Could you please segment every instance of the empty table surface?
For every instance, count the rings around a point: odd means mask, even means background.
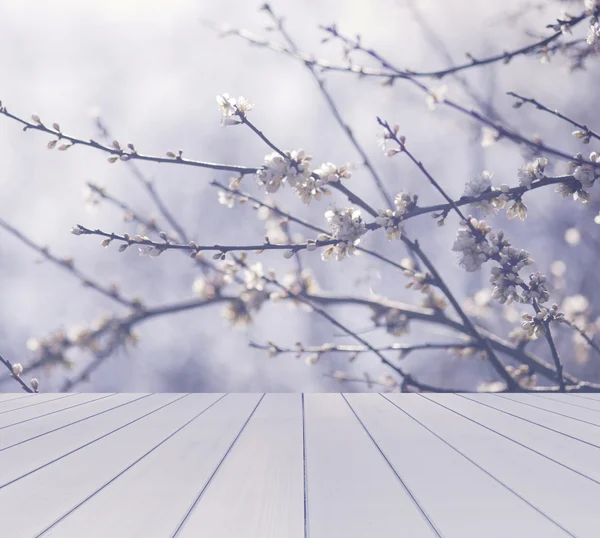
[[[409,538],[600,537],[600,397],[590,394],[351,394],[80,394],[0,395],[0,536],[10,538],[172,538]]]

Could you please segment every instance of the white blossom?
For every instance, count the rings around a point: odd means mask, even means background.
[[[340,242],[325,249],[322,254],[322,259],[326,261],[334,254],[339,262],[347,255],[354,254],[361,237],[366,231],[366,226],[361,216],[361,211],[353,208],[338,209],[334,208],[325,212],[325,217],[333,231],[331,238],[341,241]]]
[[[488,147],[492,145],[497,142],[500,136],[500,133],[494,129],[490,128],[491,127],[483,126],[481,133],[481,147]]]
[[[295,187],[298,195],[302,198],[305,203],[309,203],[312,197],[319,198],[323,192],[321,188],[322,182],[312,177],[310,168],[312,157],[305,154],[304,150],[295,150],[290,152],[286,152],[286,158],[276,152],[269,154],[265,157],[265,162],[261,168],[256,173],[255,178],[260,185],[264,185],[267,193],[276,193],[282,185],[284,181],[292,187]]]
[[[312,157],[305,154],[304,150],[294,150],[286,153],[292,161],[288,161],[288,168],[286,176],[286,180],[288,184],[293,187],[299,182],[303,181],[307,178],[311,176],[311,171],[310,169]]]
[[[389,209],[385,210],[381,209],[377,211],[379,216],[375,219],[375,223],[384,228],[387,234],[388,240],[400,239],[402,232],[402,222],[396,220],[396,212]]]
[[[593,165],[584,164],[576,167],[573,173],[573,177],[581,183],[583,188],[590,188],[593,186],[595,179],[595,171]]]
[[[537,179],[544,179],[544,169],[547,164],[547,159],[542,157],[543,158],[537,158],[535,161],[528,163],[518,170],[518,176],[520,184],[530,190],[533,181]]]
[[[417,198],[417,195],[412,196],[407,193],[401,192],[396,195],[394,202],[395,209],[382,209],[378,210],[378,217],[375,218],[375,223],[385,229],[389,240],[400,239],[402,232],[402,224],[399,219],[407,212],[415,206]]]
[[[351,173],[348,168],[349,167],[343,166],[338,169],[336,165],[332,163],[328,162],[329,163],[324,163],[318,168],[314,170],[314,173],[318,175],[321,180],[325,183],[333,183],[337,182],[341,179],[348,179],[351,177]]]
[[[250,103],[247,99],[241,96],[236,100],[225,93],[216,97],[217,102],[222,115],[221,124],[224,127],[230,125],[235,125],[241,123],[240,115],[252,109],[254,105]]]
[[[471,180],[466,184],[463,196],[470,197],[478,197],[489,190],[499,190],[492,187],[491,179],[493,174],[484,169],[480,174]],[[476,208],[486,215],[497,211],[497,206],[501,203],[502,207],[505,205],[507,197],[499,194],[498,198],[502,197],[502,202],[494,200],[496,198],[484,199],[471,203],[470,206]]]
[[[477,176],[467,183],[465,187],[464,196],[475,197],[483,193],[489,189],[492,185],[491,181],[492,175],[489,171],[484,170]]]
[[[224,191],[219,191],[218,194],[218,202],[223,205],[230,209],[234,207],[235,201],[235,196],[231,193]]]
[[[308,205],[314,199],[321,200],[322,196],[330,194],[330,190],[325,187],[325,182],[319,178],[311,175],[307,177],[302,181],[296,183],[295,188],[296,193],[304,203]]]
[[[253,289],[260,290],[264,290],[265,283],[264,276],[263,265],[259,262],[247,268],[244,272],[244,280],[246,288],[250,290]]]
[[[597,47],[600,40],[600,24],[597,22],[593,23],[588,30],[586,41],[587,41],[588,45]]]
[[[452,250],[460,254],[459,264],[465,268],[468,272],[472,272],[480,268],[482,264],[488,260],[493,252],[492,248],[485,237],[491,232],[491,227],[489,227],[485,221],[479,221],[474,218],[470,218],[470,224],[478,233],[477,237],[473,232],[472,228],[463,222],[461,228],[459,228]]]
[[[582,203],[587,203],[590,195],[587,190],[593,186],[597,177],[597,171],[593,164],[584,163],[580,164],[583,157],[581,153],[577,153],[574,158],[577,159],[569,162],[569,172],[576,181],[565,181],[557,185],[556,192],[565,197],[572,196],[574,200],[581,200]],[[600,163],[600,155],[596,152],[591,152],[589,158],[592,163]]]
[[[395,208],[396,208],[395,215],[397,217],[401,216],[412,208],[416,203],[417,198],[415,194],[412,198],[408,193],[401,192],[396,195],[394,200]]]
[[[333,238],[352,243],[356,242],[366,231],[366,226],[361,216],[361,211],[353,208],[340,209],[334,208],[325,212],[325,217],[333,231]]]
[[[426,98],[426,102],[429,110],[435,110],[436,104],[444,101],[447,90],[447,85],[442,85],[438,87],[430,90]]]
[[[536,339],[545,334],[546,332],[545,322],[547,318],[548,312],[546,308],[543,308],[534,316],[525,313],[522,317],[523,321],[521,327],[527,334],[528,338]]]
[[[531,303],[535,300],[539,303],[547,302],[550,296],[546,282],[547,282],[547,277],[539,272],[537,272],[530,275],[530,279],[527,288],[521,292],[520,302],[525,303]]]
[[[15,363],[12,368],[13,374],[18,378],[23,371],[23,366],[19,363]]]

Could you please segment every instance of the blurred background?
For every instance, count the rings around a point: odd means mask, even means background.
[[[0,99],[10,112],[27,119],[35,112],[47,123],[58,122],[64,132],[85,139],[100,139],[95,121],[98,115],[120,143],[132,142],[140,152],[157,155],[181,149],[187,158],[259,167],[269,149],[244,126],[221,128],[216,94],[243,95],[256,105],[250,119],[282,149],[306,149],[315,162],[358,163],[359,157],[332,116],[315,82],[303,63],[232,36],[221,38],[202,21],[245,28],[278,43],[283,40],[268,28],[259,3],[225,0],[219,2],[106,0],[102,2],[0,0]],[[120,233],[137,234],[136,224],[124,222],[122,210],[104,202],[92,209],[85,198],[85,183],[93,181],[146,216],[158,215],[151,200],[122,161],[109,165],[106,154],[79,146],[64,152],[46,150],[49,135],[23,131],[19,124],[0,115],[0,218],[58,257],[73,258],[78,269],[105,284],[116,284],[125,296],[139,296],[152,307],[193,297],[192,285],[200,270],[188,258],[169,251],[155,259],[100,246],[100,237],[71,235],[74,224]],[[248,341],[286,346],[352,342],[321,319],[283,303],[265,306],[247,328],[231,327],[218,306],[156,318],[138,326],[139,344],[111,355],[77,391],[339,391],[340,383],[323,375],[347,366],[347,357],[328,355],[311,367],[291,355],[269,358],[264,351],[249,348]],[[574,14],[582,13],[584,2],[480,2],[429,0],[328,0],[295,2],[275,0],[271,5],[301,49],[336,63],[343,62],[339,44],[321,43],[324,34],[317,26],[335,23],[345,35],[361,35],[363,42],[405,69],[438,69],[464,61],[466,51],[478,58],[526,45],[552,32],[544,27],[560,16],[562,7]],[[485,169],[493,173],[493,184],[518,185],[517,170],[528,158],[508,140],[482,148],[480,125],[444,106],[429,111],[424,94],[406,82],[382,87],[381,81],[340,73],[326,73],[327,87],[391,192],[406,191],[417,194],[422,205],[442,202],[420,173],[403,155],[388,160],[378,148],[376,115],[399,125],[413,152],[454,198],[461,196],[466,182]],[[593,128],[600,128],[597,93],[600,82],[597,57],[590,57],[584,69],[572,70],[570,60],[558,54],[545,63],[534,55],[465,71],[460,79],[444,78],[449,98],[497,117],[526,136],[540,135],[547,144],[573,154],[599,148],[576,141],[568,124],[528,106],[513,110],[509,90],[534,98]],[[105,313],[124,314],[126,310],[76,280],[0,228],[0,353],[25,366],[34,359],[27,340],[90,323]],[[525,198],[530,213],[526,222],[506,220],[505,211],[490,219],[494,227],[502,227],[517,247],[528,250],[537,263],[532,269],[555,275],[556,290],[550,301],[571,300],[592,322],[599,314],[597,192],[588,205],[562,198],[548,187]],[[139,167],[196,243],[242,244],[263,241],[264,225],[248,205],[231,209],[219,204],[210,180],[229,181],[231,173],[141,162]],[[367,296],[372,292],[418,305],[421,294],[405,289],[406,277],[363,256],[323,263],[317,251],[301,257],[315,273],[322,291]],[[411,219],[406,228],[434,261],[457,296],[469,306],[469,296],[488,286],[489,267],[472,274],[459,267],[451,248],[459,222],[451,215],[440,229],[429,215]],[[431,384],[468,387],[496,379],[489,366],[476,359],[457,359],[443,351],[407,356],[403,367]],[[281,208],[325,228],[324,213],[332,203],[348,204],[340,194],[307,206],[285,189],[274,196]],[[569,372],[598,382],[597,358],[575,351],[571,334],[565,331],[556,336]],[[34,372],[44,391],[54,390],[92,359],[88,353],[72,350],[73,367]],[[414,324],[410,334],[395,339],[381,330],[365,334],[372,344],[434,341],[445,336],[439,327]],[[347,185],[376,207],[383,207],[366,170],[357,167]],[[400,242],[389,243],[382,232],[366,235],[362,244],[399,261],[406,255]],[[357,330],[369,327],[369,313],[358,309],[333,309],[337,317]],[[362,355],[350,368],[359,375],[366,370],[375,378],[386,372],[375,356]],[[249,256],[280,271],[294,266],[277,252]],[[490,324],[504,338],[520,321],[514,311]],[[549,173],[565,173],[566,166],[550,158]],[[0,392],[18,388],[1,372]],[[250,175],[242,182],[242,190],[260,192]],[[585,38],[585,23],[565,39]],[[531,348],[548,359],[544,341]],[[365,385],[353,384],[343,390],[371,390]]]

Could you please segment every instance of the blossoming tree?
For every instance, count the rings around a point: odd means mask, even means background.
[[[353,185],[356,168],[350,164],[318,163],[303,149],[286,150],[251,119],[254,105],[246,98],[220,94],[216,99],[223,127],[250,130],[266,147],[253,164],[244,166],[198,161],[171,150],[160,156],[139,152],[135,145],[114,141],[100,119],[101,140],[87,139],[63,131],[58,123],[47,123],[38,115],[22,116],[0,102],[0,115],[28,130],[48,134],[47,148],[64,152],[81,145],[106,154],[109,163],[124,163],[151,195],[170,231],[166,231],[154,220],[131,210],[128,204],[93,184],[88,185],[91,203],[106,202],[126,211],[130,220],[144,228],[143,234],[117,233],[75,224],[70,232],[78,237],[101,237],[101,246],[149,257],[172,256],[176,250],[189,256],[200,274],[191,285],[197,298],[151,308],[76,268],[73,261],[55,256],[0,218],[0,226],[89,287],[128,309],[128,315],[107,317],[73,331],[29,340],[32,361],[24,365],[0,356],[10,375],[27,391],[38,391],[44,380],[23,378],[41,367],[68,365],[77,349],[92,356],[76,375],[66,378],[62,390],[70,390],[93,373],[116,349],[136,342],[135,327],[160,316],[221,305],[230,324],[260,323],[260,313],[266,303],[290,303],[306,309],[345,335],[347,343],[318,342],[287,344],[273,340],[249,343],[271,355],[296,354],[312,365],[334,354],[345,356],[349,362],[376,358],[389,372],[379,378],[355,376],[351,370],[335,370],[330,374],[342,383],[363,383],[381,390],[408,391],[460,391],[470,387],[431,383],[410,371],[402,361],[408,354],[426,351],[486,361],[493,374],[474,387],[481,391],[562,392],[600,391],[600,379],[585,380],[568,373],[568,367],[579,353],[600,361],[600,347],[596,339],[600,325],[588,300],[582,295],[559,298],[556,277],[564,273],[564,262],[531,270],[536,255],[520,248],[519,239],[502,232],[502,219],[536,219],[536,214],[528,214],[527,199],[540,189],[553,189],[565,198],[594,207],[593,187],[600,174],[600,154],[593,150],[575,154],[518,133],[495,114],[485,114],[447,96],[447,87],[434,81],[521,56],[530,61],[564,55],[576,69],[596,60],[600,47],[600,6],[596,0],[569,3],[569,9],[546,28],[547,35],[523,47],[431,72],[405,70],[333,25],[322,28],[326,40],[343,44],[343,59],[337,64],[321,61],[300,50],[279,17],[269,5],[262,6],[280,40],[270,42],[241,29],[218,28],[223,36],[233,35],[301,61],[315,80],[330,110],[361,159],[360,174],[372,182],[371,197],[359,195]],[[436,205],[421,205],[417,193],[394,190],[384,175],[380,174],[348,125],[323,79],[330,72],[381,81],[387,86],[404,82],[422,93],[428,108],[448,107],[481,127],[481,146],[504,143],[528,155],[511,183],[495,184],[494,174],[485,170],[466,183],[463,195],[453,199],[442,181],[430,173],[426,155],[419,155],[393,118],[375,117],[379,130],[379,145],[387,159],[407,159],[440,200]],[[244,204],[252,205],[265,225],[266,235],[251,244],[198,244],[134,164],[141,161],[207,169],[228,174],[230,183],[213,180],[219,203],[234,211]],[[407,287],[417,292],[414,305],[379,295],[366,296],[322,292],[311,267],[326,262],[332,272],[354,255],[363,255],[396,271]],[[406,221],[425,215],[433,216],[438,225],[456,228],[455,241],[446,248],[456,253],[457,264],[442,270],[433,261],[425,241],[406,231]],[[587,147],[600,141],[599,131],[540,103],[536,98],[509,92],[514,108],[530,106],[555,117],[560,126]],[[462,300],[447,284],[447,271],[489,275],[489,286]],[[313,222],[300,217],[294,207],[283,207],[276,199],[285,190],[294,191],[299,205],[322,206],[323,221]],[[371,323],[367,333],[339,319],[334,309],[349,306],[361,308],[360,326]],[[278,250],[290,266],[282,274],[261,262],[261,253]],[[384,233],[388,240],[385,252],[365,247],[364,237]],[[493,330],[495,317],[511,321],[513,328],[506,334]],[[415,324],[422,324],[419,342],[408,343],[403,340]],[[384,345],[373,345],[369,331],[386,333],[391,341]],[[432,340],[431,327],[444,328],[444,341]],[[358,62],[365,57],[373,67]],[[487,307],[486,317],[477,313]]]

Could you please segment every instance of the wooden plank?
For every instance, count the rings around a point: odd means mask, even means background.
[[[200,394],[195,398],[188,399],[188,395],[158,394],[154,400],[154,410],[142,419],[132,423],[112,434],[96,441],[77,451],[5,487],[0,489],[0,505],[5,513],[12,513],[25,503],[35,508],[28,512],[28,518],[5,523],[3,531],[9,536],[16,538],[31,538],[39,536],[42,531],[144,454],[217,399],[220,395]],[[79,530],[78,536],[89,536],[87,527]],[[137,404],[121,408],[123,414]],[[63,536],[58,532],[49,532],[47,536]],[[147,402],[146,406],[152,402],[149,398],[138,403]],[[66,443],[65,450],[70,449],[70,443]],[[139,408],[137,415],[142,416]]]
[[[396,538],[400,535],[416,538],[437,536],[414,501],[341,395],[335,394],[306,394],[305,399],[305,421],[308,537],[313,538],[364,538],[368,537],[387,538]]]
[[[569,468],[574,472],[578,472],[596,481],[600,496],[600,452],[597,446],[584,443],[577,439],[563,435],[554,431],[520,419],[484,405],[477,403],[476,398],[468,398],[457,395],[441,396],[437,394],[427,394],[426,398],[443,404],[469,418],[485,425],[499,433],[508,437]]]
[[[600,426],[600,414],[596,411],[572,402],[561,402],[552,398],[540,398],[530,394],[503,394],[503,397],[544,410],[550,413],[558,414],[564,417],[568,417],[577,421],[583,421],[592,425]]]
[[[598,522],[597,501],[600,495],[600,486],[593,482],[517,444],[512,440],[497,434],[483,426],[467,419],[440,405],[427,397],[406,398],[390,395],[391,400],[437,433],[510,487],[525,499],[574,535],[593,538]],[[445,399],[444,404],[460,397],[450,394]]]
[[[72,395],[46,393],[42,394],[30,394],[23,398],[19,398],[5,402],[0,406],[0,416],[16,410],[38,406],[50,401],[72,397]]]
[[[302,400],[301,394],[271,394],[265,396],[217,472],[176,538],[304,538],[304,477],[303,454]]]
[[[576,394],[572,393],[569,395],[573,398],[587,399],[589,400],[600,401],[600,393],[580,393]]]
[[[69,428],[78,423],[94,419],[102,414],[110,413],[114,409],[116,413],[123,406],[130,405],[135,401],[150,397],[149,395],[119,394],[98,400],[90,403],[85,406],[80,406],[58,413],[47,416],[40,420],[34,420],[4,427],[0,431],[0,454],[5,450],[20,443],[24,443],[37,437],[46,435],[64,428]]]
[[[0,414],[0,429],[9,426],[29,420],[39,419],[53,413],[59,413],[71,408],[109,396],[108,394],[74,394],[72,398],[66,399],[59,399],[46,402],[43,407],[38,406],[21,409],[5,414]]]
[[[71,451],[78,450],[87,444],[95,442],[106,435],[113,435],[118,429],[126,426],[129,422],[137,420],[145,414],[154,412],[162,406],[181,397],[171,394],[155,394],[89,419],[11,447],[0,452],[0,488],[34,470],[59,458]]]
[[[197,412],[188,424],[126,470],[110,478],[111,482],[96,488],[91,498],[82,498],[77,508],[62,515],[63,519],[41,536],[104,538],[110,536],[142,536],[146,538],[165,538],[171,535],[203,486],[207,482],[259,399],[259,395],[249,394],[223,395],[205,395],[195,394],[186,399],[186,405],[193,407]],[[226,502],[219,507],[219,513],[228,515],[231,503]],[[95,521],[93,528],[88,527],[91,520]],[[233,480],[234,487],[238,487],[238,480]],[[209,404],[208,396],[214,396]],[[103,518],[97,518],[97,514],[103,514]]]
[[[559,393],[555,394],[534,394],[533,396],[538,399],[543,399],[563,403],[563,404],[581,408],[593,410],[600,413],[600,401],[592,398],[581,398],[573,397],[569,394],[562,394]]]
[[[430,430],[383,397],[375,398],[370,394],[350,394],[347,399],[392,464],[403,478],[446,538],[480,538],[484,532],[486,538],[504,538],[508,536],[536,536],[564,538],[566,533],[553,522],[524,501],[509,488],[490,475]],[[413,394],[405,394],[402,400],[419,398]],[[477,517],[466,517],[466,514],[477,514]],[[485,521],[485,532],[481,527]]]
[[[30,395],[31,394],[27,393],[23,392],[16,393],[12,392],[6,393],[0,393],[0,410],[2,406],[1,404],[4,402],[14,400],[14,399],[26,397]]]
[[[506,397],[502,394],[467,394],[463,396],[472,399],[483,404],[491,406],[501,411],[515,415],[543,426],[571,436],[580,440],[580,441],[590,443],[600,448],[600,427],[595,426],[537,408],[527,405],[522,402],[518,402]]]

